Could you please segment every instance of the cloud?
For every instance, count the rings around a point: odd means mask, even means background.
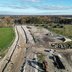
[[[27,1],[32,2],[40,2],[40,0],[21,0],[24,1],[26,1],[29,2]]]
[[[29,7],[25,6],[22,6],[24,7],[20,6],[10,5],[8,6],[6,6],[14,9],[27,9]]]
[[[27,6],[23,6],[13,5],[9,5],[3,6],[5,5],[0,5],[0,7],[7,7],[13,9],[26,9],[30,7]]]
[[[16,8],[15,10],[15,8],[7,7],[0,7],[0,14],[5,15],[3,14],[14,15],[65,15],[72,14],[72,10],[47,10],[39,9],[31,7],[23,9]]]
[[[56,6],[56,5],[48,5],[48,3],[47,2],[44,3],[43,2],[40,2],[44,0],[18,0],[13,3],[13,2],[11,2],[7,4],[6,3],[2,3],[0,4],[0,14],[21,14],[21,15],[28,15],[28,14],[31,14],[31,15],[45,15],[45,14],[47,15],[47,14],[49,15],[50,14],[52,15],[52,14],[72,14],[72,6],[65,6],[64,4],[63,6],[60,5],[60,6],[59,5]],[[46,5],[45,3],[47,3]],[[35,3],[35,2],[37,2]],[[18,1],[18,2],[17,1]],[[38,3],[37,3],[38,2]],[[43,4],[42,4],[43,3]]]
[[[43,10],[67,10],[72,9],[72,6],[34,6],[37,8]]]
[[[28,0],[26,1],[36,2],[39,0]]]

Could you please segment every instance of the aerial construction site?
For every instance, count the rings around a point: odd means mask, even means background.
[[[24,24],[24,25],[17,24],[13,26],[13,27],[15,34],[15,38],[11,46],[9,46],[8,50],[4,57],[2,59],[0,55],[0,72],[72,72],[72,45],[68,44],[66,44],[64,43],[71,42],[71,39],[64,36],[56,33],[51,30],[41,26],[33,25]]]

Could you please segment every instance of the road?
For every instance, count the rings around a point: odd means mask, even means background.
[[[35,45],[35,43],[32,36],[27,27],[28,26],[23,26],[17,25],[19,26],[15,26],[15,30],[16,36],[14,43],[13,43],[8,52],[5,56],[0,63],[0,72],[35,72],[35,68],[33,67],[35,67],[33,63],[33,66],[29,64],[29,62],[32,63],[32,59],[33,59],[35,55],[33,51],[33,47],[31,47]]]
[[[32,64],[32,59],[33,59],[35,55],[33,49],[33,45],[34,47],[35,43],[31,34],[27,27],[28,26],[22,26],[25,31],[27,35],[28,43],[27,41],[28,46],[27,44],[28,47],[26,49],[26,61],[25,65],[24,70],[23,72],[35,72],[35,67],[33,63]]]

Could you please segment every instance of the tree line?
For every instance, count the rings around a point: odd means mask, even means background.
[[[17,24],[51,24],[55,23],[62,24],[72,24],[72,17],[68,17],[58,16],[0,16],[0,27],[3,26],[11,26]]]

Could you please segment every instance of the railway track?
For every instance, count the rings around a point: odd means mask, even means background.
[[[5,65],[2,70],[2,72],[5,72],[5,70],[10,62],[11,62],[12,57],[17,46],[19,39],[19,34],[16,26],[16,30],[17,32],[18,38],[16,42],[16,44],[9,58],[8,60],[7,58],[7,63]]]

